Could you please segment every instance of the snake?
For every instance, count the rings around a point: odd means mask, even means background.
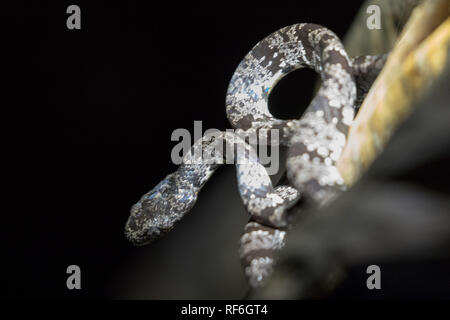
[[[236,172],[240,197],[250,216],[240,240],[239,254],[245,275],[251,287],[259,287],[269,277],[276,263],[276,253],[285,246],[289,210],[301,199],[311,207],[320,207],[330,203],[347,188],[336,164],[346,143],[348,131],[357,109],[385,62],[387,55],[375,56],[360,56],[349,58],[339,38],[330,30],[320,25],[309,23],[299,23],[279,29],[256,44],[239,64],[231,78],[226,95],[226,115],[235,132],[219,131],[205,135],[195,142],[176,171],[168,175],[157,185],[143,196],[131,207],[130,214],[125,226],[125,235],[134,245],[143,245],[151,243],[171,230],[195,205],[200,191],[218,167],[225,163],[226,153],[224,149],[231,149],[236,163]],[[293,71],[304,67],[312,68],[320,75],[321,85],[314,97],[299,119],[278,119],[270,113],[268,105],[269,95],[280,80]],[[287,184],[274,187],[266,170],[256,155],[254,147],[245,139],[252,134],[265,137],[268,144],[272,143],[271,133],[276,131],[278,135],[277,143],[288,148],[286,164]],[[204,161],[204,154],[209,155],[208,161]]]

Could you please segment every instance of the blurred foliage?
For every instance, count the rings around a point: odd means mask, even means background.
[[[344,164],[358,168],[349,181],[356,183],[333,203],[324,208],[304,210],[300,206],[292,209],[297,221],[289,233],[286,247],[280,254],[276,270],[267,285],[250,294],[252,298],[312,298],[325,296],[345,278],[346,270],[353,266],[375,263],[448,259],[450,243],[450,170],[447,165],[450,161],[450,116],[449,101],[450,69],[449,46],[450,22],[448,18],[449,0],[429,0],[414,11],[384,69],[373,86],[360,110],[349,144],[353,143],[353,151],[346,154]],[[362,178],[356,182],[361,172],[372,164]],[[363,151],[365,145],[370,145],[370,152]],[[409,284],[402,284],[407,289]]]

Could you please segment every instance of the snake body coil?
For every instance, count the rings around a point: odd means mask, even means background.
[[[218,143],[237,147],[241,151],[236,154],[238,183],[241,197],[252,219],[247,225],[241,240],[240,254],[247,278],[252,286],[256,286],[271,273],[274,262],[274,253],[284,246],[286,232],[281,229],[287,226],[286,212],[301,196],[314,205],[325,205],[346,187],[336,165],[345,144],[348,129],[354,117],[355,108],[362,99],[384,63],[386,56],[369,56],[349,59],[341,42],[335,34],[322,26],[311,24],[296,24],[278,30],[261,41],[246,55],[231,78],[226,97],[226,109],[228,118],[237,133],[224,132],[205,136],[194,144],[189,154],[184,157],[182,165],[148,193],[143,196],[132,208],[125,230],[128,239],[138,245],[147,244],[165,233],[194,206],[198,193],[217,167],[223,163],[224,154],[216,151]],[[269,94],[278,81],[287,74],[301,67],[310,67],[320,74],[322,82],[321,87],[300,119],[283,120],[272,117],[268,107]],[[280,144],[288,146],[287,175],[291,186],[281,186],[274,188],[265,169],[259,162],[252,147],[242,139],[242,134],[263,133],[278,128],[280,135]],[[213,161],[201,162],[197,150],[211,154]],[[246,162],[242,163],[238,160],[246,158]]]

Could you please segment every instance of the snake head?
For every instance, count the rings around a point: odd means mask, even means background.
[[[125,227],[125,235],[134,245],[143,245],[151,243],[172,229],[176,221],[180,220],[187,212],[191,210],[195,203],[197,198],[197,194],[193,189],[183,185],[179,180],[176,172],[169,175],[164,179],[148,193],[144,194],[138,202],[132,206],[128,220]]]

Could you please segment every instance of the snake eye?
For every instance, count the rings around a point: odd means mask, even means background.
[[[155,192],[150,193],[149,196],[148,194],[146,198],[147,200],[151,200],[155,198],[156,198],[157,193]]]

